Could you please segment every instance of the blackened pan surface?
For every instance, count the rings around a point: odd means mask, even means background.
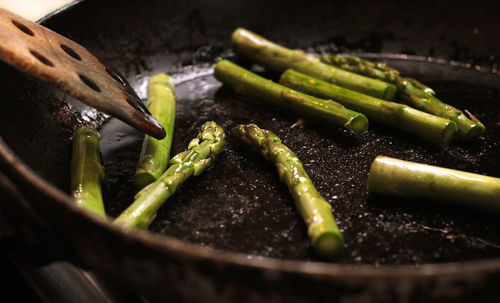
[[[480,139],[468,144],[454,144],[446,150],[440,150],[414,136],[373,123],[370,132],[360,136],[353,136],[344,131],[311,124],[290,128],[298,117],[237,96],[229,89],[221,86],[211,75],[200,75],[177,85],[178,103],[174,145],[174,153],[182,151],[204,122],[214,119],[227,130],[240,123],[254,123],[276,132],[289,147],[297,153],[318,189],[332,204],[337,221],[344,234],[346,245],[344,253],[335,261],[345,263],[392,264],[414,264],[471,260],[500,256],[500,241],[498,220],[486,213],[472,211],[451,205],[444,206],[431,201],[415,201],[382,197],[367,197],[366,182],[369,168],[376,155],[384,155],[417,162],[437,165],[500,177],[498,160],[500,132],[498,122],[500,117],[495,100],[500,97],[498,89],[465,82],[434,81],[426,82],[438,91],[441,98],[460,108],[467,108],[484,122],[488,130]],[[157,232],[199,244],[243,253],[281,258],[304,259],[314,258],[307,239],[305,226],[295,210],[287,188],[280,183],[274,166],[230,137],[225,151],[210,170],[186,183],[178,193],[168,201],[159,213],[151,229]],[[102,148],[107,176],[105,183],[105,200],[110,202],[110,215],[116,215],[131,203],[134,192],[132,181],[137,159],[141,146],[142,136],[120,122],[113,120],[102,128]],[[454,68],[433,63],[421,62],[429,73]]]

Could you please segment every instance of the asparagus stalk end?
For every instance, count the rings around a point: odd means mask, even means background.
[[[175,120],[175,114],[176,100],[174,84],[168,75],[160,73],[155,75],[149,79],[148,86],[148,107],[157,120],[165,127],[166,135],[161,141],[149,136],[145,137],[135,177],[135,183],[138,188],[142,188],[156,180],[166,169],[169,159]]]
[[[102,217],[106,217],[103,201],[101,187],[101,183],[104,176],[104,171],[102,167],[99,151],[99,143],[100,137],[98,132],[92,126],[81,126],[74,134],[71,167],[71,186],[73,199],[77,205],[89,211]]]
[[[328,232],[329,233],[324,233],[318,237],[313,245],[318,254],[324,257],[330,258],[335,256],[339,252],[343,249],[343,238],[336,233]]]
[[[389,100],[393,100],[396,98],[397,92],[397,87],[394,85],[388,85],[382,97],[382,99]]]
[[[464,117],[458,117],[457,120],[457,127],[461,128],[461,132],[457,133],[459,134],[458,139],[463,141],[466,142],[470,141],[480,136],[485,130],[485,126],[478,120],[470,120],[465,117],[465,115],[460,115]],[[466,119],[469,121],[462,121]],[[474,121],[471,124],[470,121]]]
[[[370,169],[367,185],[368,192],[410,198],[424,199],[434,201],[440,201],[478,208],[490,211],[500,212],[500,179],[472,173],[423,164],[410,162],[382,156],[377,156]]]
[[[151,173],[142,169],[138,169],[134,178],[134,183],[137,189],[143,188],[156,181],[156,177]]]
[[[364,133],[368,131],[368,126],[369,122],[365,115],[361,114],[359,114],[354,117],[344,125],[344,128],[348,129],[354,134],[359,134]]]

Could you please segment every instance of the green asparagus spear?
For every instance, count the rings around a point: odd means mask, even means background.
[[[475,117],[470,114],[470,119],[461,111],[450,105],[444,103],[435,97],[432,89],[411,78],[404,78],[400,76],[398,71],[392,68],[387,67],[385,64],[372,62],[353,56],[345,56],[333,54],[321,56],[321,61],[338,67],[342,69],[386,81],[395,84],[398,89],[398,93],[405,102],[418,109],[435,115],[450,119],[456,122],[458,131],[458,138],[464,141],[468,141],[480,136],[485,129],[483,124]]]
[[[218,80],[232,87],[236,92],[245,96],[254,97],[266,102],[285,108],[289,109],[301,115],[304,115],[314,119],[318,119],[335,126],[342,126],[355,134],[366,132],[368,127],[368,121],[364,115],[350,110],[338,103],[331,100],[322,100],[296,91],[283,86],[261,77],[227,60],[223,60],[216,63],[214,74]]]
[[[331,257],[335,255],[343,246],[343,238],[337,226],[332,213],[331,205],[318,193],[311,180],[305,171],[302,164],[298,158],[288,147],[281,143],[280,139],[273,133],[267,130],[261,129],[253,123],[248,125],[240,125],[232,129],[232,134],[239,139],[261,153],[268,160],[274,162],[278,171],[281,181],[286,184],[293,198],[298,209],[308,228],[308,235],[311,242],[316,251],[322,256]]]
[[[187,150],[178,154],[170,160],[170,167],[153,183],[146,187],[137,194],[134,203],[115,219],[116,222],[128,228],[139,229],[147,229],[156,216],[157,211],[169,197],[175,193],[181,184],[191,176],[196,176],[200,174],[212,163],[215,158],[223,149],[225,142],[225,134],[222,128],[214,122],[207,122],[202,126],[201,131],[196,138],[189,143]]]
[[[164,74],[158,74],[150,78],[148,85],[148,107],[152,114],[163,126],[167,134],[163,139],[159,140],[147,135],[145,137],[135,177],[135,183],[138,188],[142,188],[156,180],[165,170],[169,161],[170,152],[174,128],[176,102],[175,89],[170,77]]]
[[[358,111],[366,115],[370,119],[383,123],[419,136],[443,148],[447,147],[457,130],[455,122],[417,110],[402,104],[386,101],[369,96],[344,88],[319,80],[307,75],[289,69],[283,73],[280,79],[280,83],[293,89],[321,98],[332,98],[350,109]]]
[[[299,50],[293,50],[283,47],[265,39],[245,29],[239,28],[232,34],[232,41],[233,47],[237,53],[246,57],[266,67],[281,73],[286,69],[290,68],[326,81],[379,98],[390,100],[394,98],[396,91],[396,86],[383,81],[376,80],[343,70],[320,62],[317,58],[310,56]]]
[[[391,83],[396,84],[400,81],[401,77],[399,71],[386,65],[385,63],[368,61],[355,56],[350,56],[334,54],[320,56],[320,61],[340,68],[346,70]],[[408,81],[414,86],[424,91],[433,95],[435,94],[434,90],[427,86],[412,78],[404,78],[404,80]]]
[[[492,211],[500,212],[500,178],[497,178],[434,166],[404,161],[392,158],[382,156],[378,156],[374,161],[370,170],[368,179],[367,188],[370,193],[376,193],[403,197],[439,200]]]
[[[71,165],[71,184],[72,196],[77,205],[93,213],[105,218],[106,217],[103,202],[101,188],[101,183],[104,176],[104,171],[100,162],[99,145],[99,141],[100,137],[98,132],[91,126],[82,126],[74,132],[73,147]]]

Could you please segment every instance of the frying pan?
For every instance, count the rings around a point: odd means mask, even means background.
[[[5,65],[0,65],[0,86],[2,94],[0,157],[2,244],[31,262],[43,263],[63,257],[141,293],[154,301],[193,302],[416,302],[469,301],[494,302],[500,281],[500,225],[493,215],[430,202],[367,196],[365,186],[369,165],[378,154],[500,177],[499,160],[500,143],[499,78],[496,69],[500,48],[496,35],[498,3],[492,0],[460,5],[449,1],[390,2],[356,1],[152,1],[86,1],[44,20],[44,25],[84,45],[123,72],[142,98],[148,76],[163,71],[174,76],[179,97],[173,153],[182,151],[204,121],[215,120],[226,129],[236,124],[254,122],[277,133],[288,146],[297,153],[320,192],[332,203],[334,212],[347,243],[343,253],[335,260],[320,259],[310,250],[304,226],[293,207],[293,203],[271,165],[230,138],[226,149],[209,171],[185,184],[160,212],[151,229],[154,233],[125,231],[76,207],[67,195],[72,131],[84,121],[100,128],[106,178],[103,189],[108,215],[115,216],[130,203],[133,192],[130,185],[142,134]],[[372,123],[369,133],[355,137],[345,132],[310,123],[290,129],[297,116],[237,96],[210,76],[214,62],[226,57],[275,80],[278,76],[242,60],[231,52],[228,41],[235,27],[245,27],[286,46],[300,48],[310,52],[351,52],[386,62],[436,89],[441,99],[475,114],[487,126],[487,132],[476,141],[440,150],[412,136]]]

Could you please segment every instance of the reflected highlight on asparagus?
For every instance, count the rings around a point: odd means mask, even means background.
[[[135,183],[138,188],[142,188],[155,181],[165,170],[169,161],[171,147],[174,129],[176,102],[175,89],[170,77],[164,74],[158,74],[150,78],[148,85],[148,107],[152,114],[165,129],[166,135],[163,139],[159,140],[147,135],[145,137],[135,177]]]
[[[405,102],[418,109],[441,117],[447,118],[455,122],[458,130],[457,137],[465,142],[471,140],[482,134],[486,127],[475,117],[470,114],[470,119],[461,111],[450,105],[444,103],[435,97],[432,89],[411,78],[404,78],[400,76],[398,71],[392,68],[388,67],[383,63],[373,62],[353,56],[344,56],[335,54],[327,55],[321,57],[322,61],[346,70],[393,83],[398,87],[398,93]]]
[[[120,224],[124,227],[138,229],[147,229],[154,219],[158,210],[170,196],[174,194],[183,182],[193,175],[196,176],[200,174],[213,162],[216,157],[223,149],[225,142],[225,134],[222,128],[214,122],[207,122],[202,126],[201,131],[195,139],[191,140],[187,150],[178,154],[170,160],[170,167],[155,181],[140,191],[135,197],[135,201],[121,214],[116,218],[115,222]]]
[[[235,51],[239,54],[275,71],[280,72],[290,68],[326,81],[357,91],[376,97],[388,100],[392,100],[396,92],[396,88],[393,84],[363,76],[320,62],[317,58],[307,55],[303,51],[289,49],[267,40],[262,37],[243,28],[238,28],[232,35],[232,44]]]
[[[273,133],[267,130],[260,129],[257,125],[253,124],[247,125],[240,125],[232,129],[232,134],[237,138],[262,154],[267,160],[271,161],[276,165],[281,181],[286,184],[295,202],[295,204],[306,224],[308,228],[308,235],[311,242],[316,251],[321,255],[327,257],[332,257],[342,249],[343,245],[343,238],[337,226],[332,213],[331,205],[318,193],[311,180],[305,171],[302,164],[298,158],[288,147],[281,143],[280,139]]]
[[[370,193],[374,193],[404,197],[411,198],[421,198],[460,204],[472,207],[491,211],[500,212],[500,178],[495,178],[477,174],[400,160],[382,156],[378,156],[374,161],[370,170],[368,179],[367,188]]]
[[[457,130],[455,122],[414,109],[403,104],[386,101],[369,96],[344,88],[319,80],[307,75],[291,70],[287,70],[282,75],[280,79],[280,83],[293,89],[321,98],[331,98],[349,108],[360,112],[367,115],[368,118],[414,134],[427,140],[443,148],[447,147]]]
[[[312,120],[319,120],[337,127],[343,127],[355,134],[366,132],[368,128],[368,120],[363,114],[347,109],[342,105],[331,100],[326,100],[317,98],[304,94],[268,80],[253,73],[227,60],[222,60],[217,63],[214,71],[214,75],[217,79],[225,84],[230,86],[239,94],[249,97],[253,97],[265,102],[284,108],[291,110],[300,115],[312,118]]]
[[[74,134],[71,165],[71,188],[72,196],[77,205],[95,214],[105,218],[106,216],[102,197],[101,184],[104,177],[104,171],[100,161],[99,146],[100,137],[98,132],[92,126],[81,126]]]

